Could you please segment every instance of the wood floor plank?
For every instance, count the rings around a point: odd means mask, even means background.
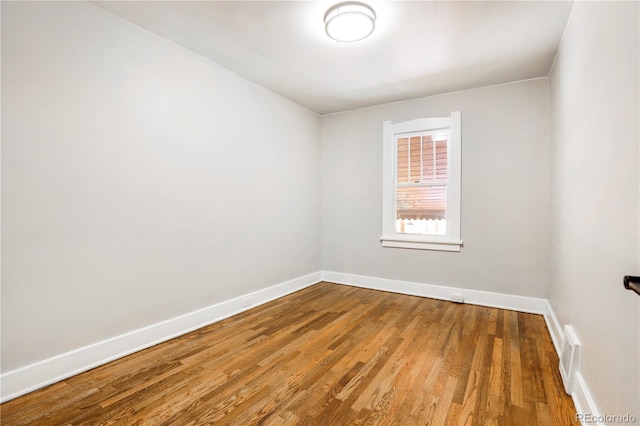
[[[0,405],[0,422],[4,425],[227,425],[403,425],[577,425],[572,399],[564,393],[558,369],[558,359],[542,316],[325,283],[321,283],[177,338],[136,353]]]

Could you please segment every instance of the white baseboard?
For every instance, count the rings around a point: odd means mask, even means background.
[[[564,338],[564,332],[548,300],[545,300],[545,311],[543,315],[553,342],[556,352],[560,358],[561,355],[562,345]]]
[[[465,303],[523,312],[546,315],[548,308],[548,303],[546,299],[489,292],[484,291],[404,281],[327,271],[322,271],[322,280],[347,285],[410,295],[419,296],[443,300],[451,300],[451,294],[457,294],[463,296]]]
[[[572,397],[576,410],[577,414],[589,414],[594,418],[599,418],[600,414],[590,391],[580,371],[576,371],[574,379]],[[546,304],[546,311],[544,315],[545,320],[559,358],[561,357],[562,345],[564,338],[564,332],[548,300],[545,300]],[[600,422],[592,423],[587,424],[603,425],[604,423]],[[583,425],[588,423],[581,422]]]
[[[449,300],[453,293],[463,296],[465,303],[543,315],[557,353],[560,357],[563,331],[547,299],[512,295],[459,288],[327,271],[319,271],[271,287],[247,294],[177,317],[86,346],[0,375],[1,392],[0,402],[4,402],[143,349],[179,336],[323,281],[377,290],[444,300]],[[578,413],[589,413],[596,417],[599,412],[582,375],[577,372],[572,397]],[[250,296],[254,304],[248,307],[243,307],[243,301]]]
[[[600,419],[600,414],[598,409],[581,372],[577,372],[575,375],[572,396],[577,413],[582,414],[590,414],[592,419]],[[604,426],[604,422],[597,420],[595,423],[593,422],[586,423],[581,421],[582,424],[587,424],[591,425],[595,424],[599,426]]]
[[[164,321],[111,338],[16,369],[0,375],[1,391],[0,403],[6,401],[125,356],[154,345],[171,339],[294,292],[315,284],[321,280],[321,272],[316,272],[280,284],[232,299]],[[253,304],[247,307],[243,306],[243,301],[248,297],[252,297]]]

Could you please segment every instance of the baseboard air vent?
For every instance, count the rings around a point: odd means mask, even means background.
[[[565,325],[564,330],[564,336],[562,346],[560,362],[560,371],[566,393],[572,394],[575,375],[579,368],[580,352],[580,343],[576,335],[572,326]]]

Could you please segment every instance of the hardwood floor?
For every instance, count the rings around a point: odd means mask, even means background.
[[[201,425],[206,424],[251,425],[429,425],[561,425],[578,424],[572,400],[564,393],[557,366],[558,360],[542,316],[323,283],[311,287],[175,339],[118,360],[3,404],[0,418],[3,425],[125,425],[134,424]]]

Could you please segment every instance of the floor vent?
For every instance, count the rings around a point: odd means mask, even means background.
[[[573,388],[575,373],[579,370],[580,350],[580,343],[576,336],[573,327],[565,324],[564,335],[560,360],[560,371],[566,393],[571,395]]]

